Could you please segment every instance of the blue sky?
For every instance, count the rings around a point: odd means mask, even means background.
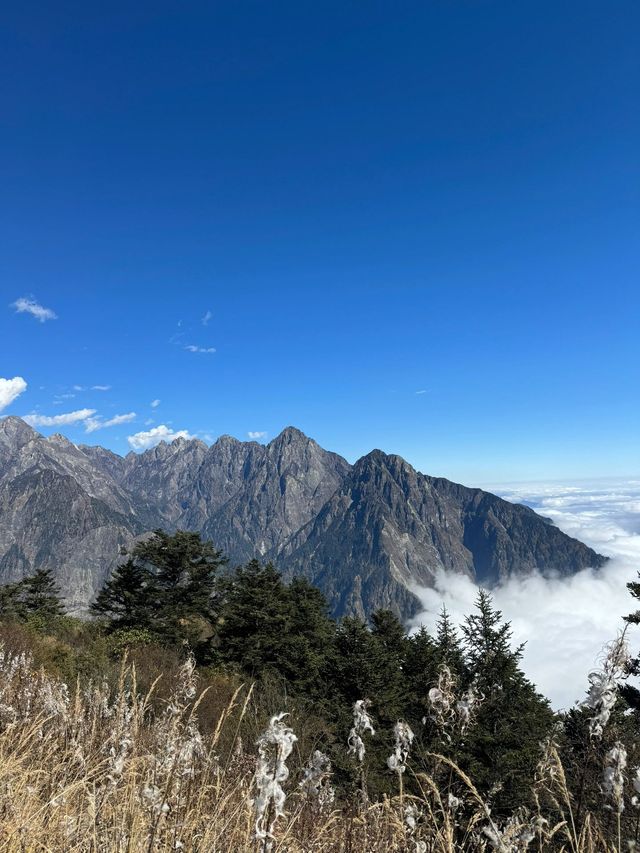
[[[93,420],[37,428],[128,452],[130,436],[160,427],[212,439],[223,433],[274,435],[291,423],[352,460],[374,447],[400,453],[422,470],[472,484],[529,478],[621,476],[640,473],[640,352],[638,280],[640,9],[636,3],[466,2],[172,3],[17,3],[3,13],[0,41],[4,85],[0,94],[0,378],[27,382],[0,387],[1,413],[50,418],[89,409]],[[19,298],[54,311],[54,320],[15,310]],[[113,417],[136,416],[107,427]]]

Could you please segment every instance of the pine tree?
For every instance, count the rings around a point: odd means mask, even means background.
[[[18,601],[17,592],[20,587],[19,582],[14,582],[0,586],[0,618],[7,621],[18,620],[21,618],[18,613]]]
[[[26,577],[19,581],[0,588],[0,616],[6,619],[13,619],[24,621],[35,616],[48,620],[62,616],[64,611],[56,581],[51,570],[47,569],[39,569],[31,576]]]
[[[154,575],[154,589],[157,593],[160,612],[158,616],[164,630],[169,637],[172,632],[176,638],[182,638],[184,622],[198,616],[207,621],[211,615],[211,606],[219,569],[227,563],[221,552],[215,549],[210,542],[203,541],[198,533],[180,531],[170,535],[158,529],[151,538],[136,545],[132,557]]]
[[[463,647],[458,633],[444,604],[443,604],[436,627],[435,648],[435,659],[437,667],[447,665],[455,676],[463,679],[466,667]]]
[[[426,628],[422,626],[416,633],[409,637],[408,649],[403,670],[407,686],[407,717],[416,723],[429,715],[428,691],[434,686],[437,679],[439,658],[436,644]]]
[[[390,727],[406,715],[406,707],[409,688],[405,673],[405,665],[410,646],[404,627],[394,613],[388,610],[378,610],[371,615],[371,624],[373,664],[376,675],[373,695],[370,697],[377,708],[381,724],[388,723]]]
[[[363,621],[355,617],[346,617],[338,624],[335,641],[335,666],[331,687],[328,692],[335,701],[340,702],[350,710],[354,702],[360,699],[371,699],[377,690],[379,674],[377,669],[378,663],[375,648],[375,642],[371,632]]]
[[[328,604],[322,592],[313,586],[305,578],[294,578],[286,589],[289,611],[289,631],[286,646],[287,665],[293,674],[293,683],[296,690],[313,700],[323,697],[326,691],[326,683],[327,671],[331,664],[330,652],[333,646],[336,627],[335,623],[328,615]]]
[[[62,605],[58,586],[51,570],[47,569],[39,569],[31,576],[22,580],[23,590],[21,597],[22,604],[28,614],[38,614],[47,618],[58,617],[64,614],[64,609]]]
[[[629,705],[636,711],[640,711],[640,690],[632,684],[626,683],[619,688],[621,693]],[[636,677],[640,675],[640,656],[637,655],[631,658],[628,665],[628,673]],[[628,589],[634,599],[640,600],[640,581],[633,581],[626,584]],[[637,610],[623,618],[626,623],[632,625],[636,625],[640,624],[640,610]],[[640,579],[640,572],[638,576]]]
[[[490,594],[481,589],[476,604],[477,612],[467,617],[462,629],[470,677],[475,680],[475,689],[482,698],[474,720],[461,747],[461,763],[485,794],[497,785],[501,787],[494,801],[496,813],[511,813],[530,799],[530,785],[540,753],[540,745],[552,725],[553,716],[548,703],[525,677],[520,667],[523,647],[511,648],[512,633],[510,623],[503,622],[501,612],[494,609]]]
[[[254,559],[221,582],[220,622],[216,640],[222,660],[235,664],[252,676],[259,676],[266,668],[287,678],[292,674],[287,658],[288,635],[291,625],[291,612],[287,591],[281,577],[272,564],[262,565]]]
[[[154,588],[154,575],[135,560],[130,559],[117,568],[98,594],[91,606],[92,613],[108,618],[108,627],[110,631],[132,628],[151,628],[154,620],[155,609],[154,605],[157,599],[157,592]]]
[[[109,629],[141,627],[150,629],[162,642],[181,645],[187,643],[199,656],[202,646],[213,633],[216,616],[214,599],[219,571],[227,562],[221,553],[196,533],[180,531],[170,535],[158,529],[149,539],[136,544],[128,561],[119,567],[98,595],[92,607],[94,613],[107,617]]]

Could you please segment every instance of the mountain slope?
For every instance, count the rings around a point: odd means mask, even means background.
[[[601,566],[605,559],[565,534],[527,507],[511,504],[491,494],[418,473],[402,458],[375,450],[352,465],[290,426],[266,446],[223,436],[210,447],[199,441],[180,439],[124,458],[100,447],[76,446],[60,435],[44,438],[17,417],[0,419],[0,583],[19,578],[42,566],[54,570],[71,611],[82,612],[118,561],[122,548],[153,528],[198,530],[237,563],[256,557],[273,560],[286,576],[305,575],[325,592],[334,615],[352,613],[364,616],[384,606],[404,617],[416,611],[415,585],[431,585],[438,571],[463,573],[484,584],[492,584],[513,575],[539,570],[570,573],[586,566]]]
[[[601,566],[605,559],[581,543],[567,536],[529,508],[504,501],[495,495],[418,473],[400,457],[387,455],[377,450],[359,460],[341,486],[321,510],[315,519],[290,539],[281,551],[280,564],[287,576],[303,574],[324,591],[334,612],[353,612],[362,617],[380,607],[389,608],[404,616],[413,615],[419,604],[412,590],[415,585],[431,586],[438,571],[462,573],[487,586],[514,575],[536,571],[570,573],[586,566]]]
[[[95,467],[85,454],[60,435],[45,439],[18,418],[0,419],[0,583],[15,580],[32,573],[38,568],[50,568],[55,574],[71,611],[82,611],[102,585],[115,564],[121,547],[144,530],[132,502],[111,478]]]
[[[315,442],[290,426],[265,448],[261,455],[256,454],[239,490],[204,523],[203,532],[236,561],[241,562],[256,556],[263,557],[267,554],[276,561],[281,545],[312,519],[340,485],[350,466],[342,457],[324,450]]]

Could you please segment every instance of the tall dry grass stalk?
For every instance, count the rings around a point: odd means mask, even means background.
[[[116,689],[98,683],[73,690],[35,668],[29,656],[0,652],[0,850],[24,853],[144,853],[180,851],[191,853],[235,853],[265,849],[289,853],[401,853],[563,852],[600,853],[620,849],[605,842],[598,820],[588,814],[576,826],[571,797],[555,744],[551,739],[545,746],[533,788],[535,809],[519,812],[502,822],[493,819],[491,808],[468,777],[450,759],[434,753],[426,756],[434,772],[417,772],[411,767],[410,732],[400,724],[390,773],[411,780],[411,792],[356,807],[343,805],[333,791],[330,760],[319,751],[307,756],[293,754],[295,734],[280,718],[274,717],[257,747],[245,748],[238,735],[250,707],[251,687],[238,688],[208,734],[201,732],[197,714],[206,694],[198,689],[196,670],[190,660],[183,665],[166,702],[157,702],[155,683],[145,695],[138,695],[135,667],[124,661]],[[364,756],[361,735],[373,729],[364,703],[358,707],[350,742],[357,764]],[[452,781],[444,788],[436,782],[443,767]],[[619,779],[614,768],[610,780],[616,797]],[[293,770],[284,764],[289,757],[297,759]]]

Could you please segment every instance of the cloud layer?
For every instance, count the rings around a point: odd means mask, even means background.
[[[139,451],[154,447],[162,441],[170,442],[178,438],[189,439],[193,437],[185,430],[175,431],[163,424],[146,431],[142,431],[128,437],[128,443],[134,450]]]
[[[58,319],[54,311],[41,305],[34,300],[22,297],[15,301],[12,305],[15,309],[17,313],[28,313],[40,322],[43,323],[49,320]]]
[[[577,485],[524,485],[496,491],[509,500],[526,503],[542,514],[553,519],[561,529],[612,558],[601,571],[584,570],[566,579],[545,579],[538,575],[508,581],[493,591],[495,604],[511,622],[516,642],[527,642],[523,662],[526,673],[557,708],[568,707],[584,697],[588,674],[606,643],[615,637],[622,624],[622,616],[637,608],[626,588],[626,582],[635,579],[640,566],[640,481]],[[441,574],[434,590],[417,590],[425,609],[413,622],[433,627],[443,602],[458,623],[472,610],[477,588],[467,577]],[[640,632],[635,628],[629,633],[633,649],[640,647]]]
[[[7,407],[25,391],[27,387],[27,383],[22,377],[18,376],[11,379],[0,378],[0,412]]]

